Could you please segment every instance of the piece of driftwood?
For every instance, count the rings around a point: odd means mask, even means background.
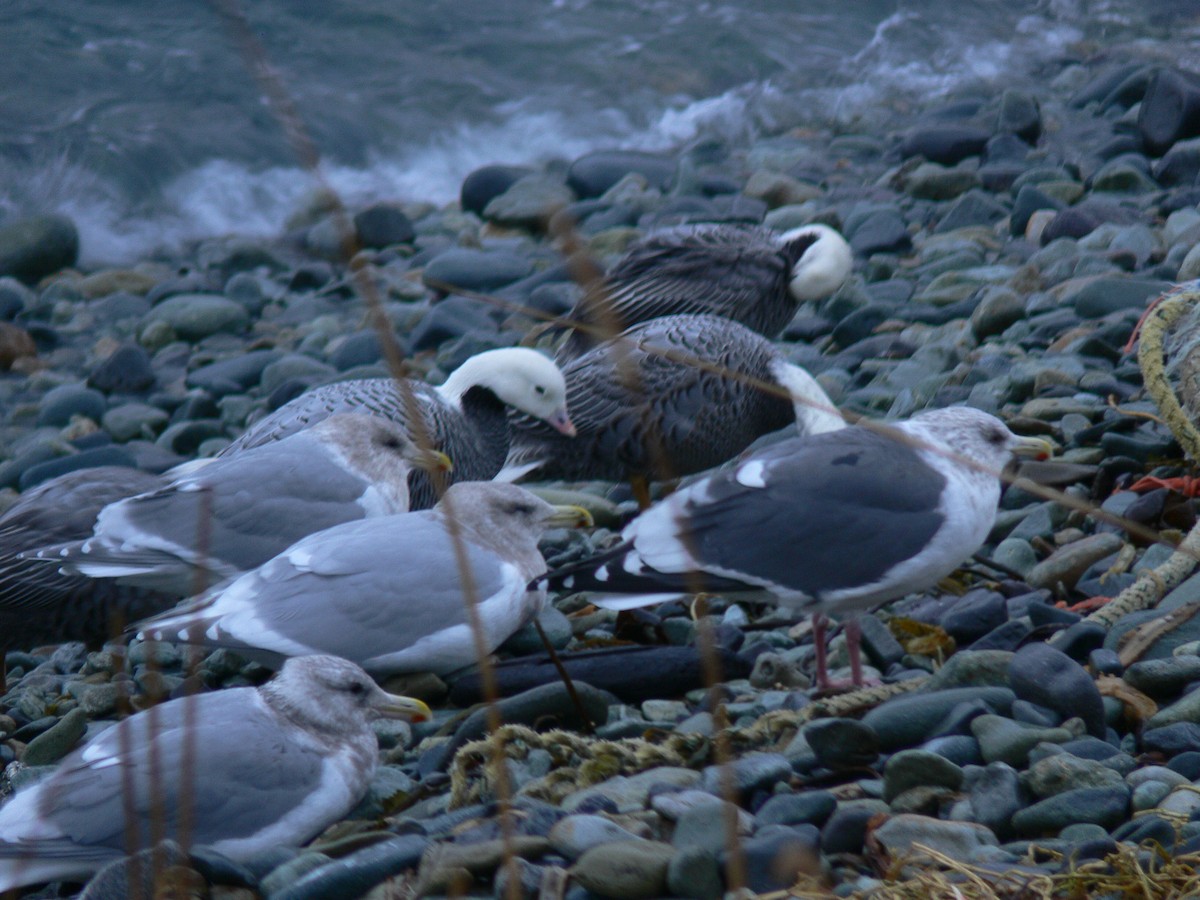
[[[560,658],[571,678],[609,692],[625,703],[637,704],[647,699],[681,696],[688,691],[704,686],[704,669],[699,651],[693,646],[630,646],[560,654]],[[558,673],[546,653],[503,661],[494,667],[500,696],[510,696],[540,685],[558,681]],[[461,708],[482,700],[482,688],[479,674],[472,672],[453,681],[449,700]],[[728,650],[718,650],[723,680],[748,677],[753,663]]]

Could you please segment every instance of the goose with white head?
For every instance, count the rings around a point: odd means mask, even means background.
[[[730,460],[760,436],[792,425],[799,434],[813,434],[846,427],[830,398],[808,372],[790,363],[770,341],[735,321],[712,315],[672,315],[640,323],[564,365],[568,402],[579,434],[570,440],[529,415],[509,413],[513,436],[508,460],[498,480],[628,480],[662,481],[696,473]]]
[[[230,455],[280,438],[308,427],[337,412],[355,411],[379,416],[399,425],[420,444],[423,431],[410,422],[409,397],[414,401],[424,421],[424,437],[453,460],[454,468],[447,482],[490,480],[501,470],[509,450],[508,408],[536,417],[563,435],[573,435],[575,428],[568,413],[565,382],[558,366],[545,356],[529,348],[505,348],[482,352],[469,358],[438,387],[408,378],[404,386],[389,378],[345,380],[314,388],[254,424],[221,454]],[[438,491],[432,478],[416,472],[410,480],[410,509],[426,509],[438,501]]]
[[[577,357],[600,342],[642,321],[677,314],[713,314],[736,321],[767,337],[775,337],[789,324],[801,302],[832,296],[852,271],[853,257],[849,245],[839,233],[825,225],[812,224],[781,233],[760,226],[732,224],[701,224],[675,227],[654,232],[632,246],[594,289],[588,291],[566,317],[575,328],[555,354],[560,364]]]

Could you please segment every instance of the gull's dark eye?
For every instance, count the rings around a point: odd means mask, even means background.
[[[366,685],[359,681],[355,681],[350,684],[348,689],[350,693],[357,696],[365,693],[367,689]]]
[[[545,395],[547,390],[544,386],[540,385],[536,385],[534,389],[538,395]]]

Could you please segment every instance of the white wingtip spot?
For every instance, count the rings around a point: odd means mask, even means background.
[[[761,489],[767,487],[764,476],[765,462],[755,460],[738,467],[735,473],[735,480],[745,487]]]
[[[562,583],[564,588],[569,589],[573,589],[575,581],[574,576],[569,576],[564,579]]]
[[[207,639],[216,641],[219,637],[219,629],[217,623],[214,623],[210,628],[206,630],[205,635]],[[181,639],[186,637],[186,632],[181,632]]]

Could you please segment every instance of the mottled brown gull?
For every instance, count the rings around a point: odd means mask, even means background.
[[[542,608],[546,591],[526,588],[546,568],[537,544],[541,531],[555,524],[583,524],[587,513],[576,507],[554,507],[518,486],[470,481],[452,486],[435,509],[345,524],[308,536],[255,570],[178,611],[149,620],[140,626],[144,637],[229,648],[271,664],[284,657],[328,652],[353,660],[374,673],[421,671],[450,672],[477,661],[466,603],[474,599],[484,629],[486,650],[491,652]],[[466,563],[469,581],[464,577],[461,562]]]
[[[68,756],[50,776],[19,792],[0,809],[0,892],[28,884],[88,877],[110,861],[149,846],[153,835],[210,846],[234,860],[246,860],[271,847],[302,845],[350,811],[366,791],[377,765],[378,747],[370,722],[377,717],[422,721],[431,714],[423,702],[384,693],[359,666],[327,655],[289,661],[275,679],[259,688],[236,688],[175,700],[125,719]]]

